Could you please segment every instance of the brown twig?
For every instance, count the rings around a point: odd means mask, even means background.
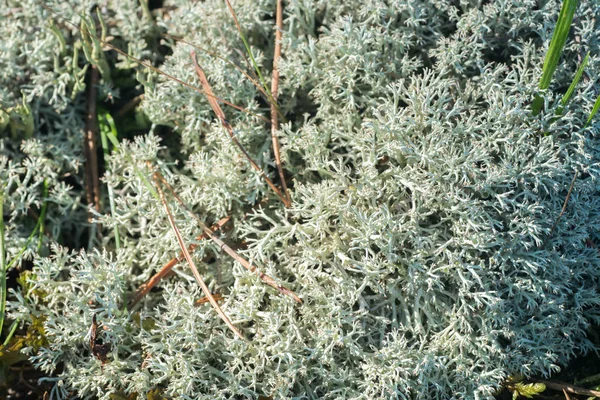
[[[204,304],[210,301],[209,300],[206,296],[195,301],[194,305],[197,306]],[[217,294],[213,294],[213,298],[214,297],[216,301],[221,301],[223,300],[223,296],[221,294],[215,293]]]
[[[214,234],[185,204],[172,187],[159,172],[155,172],[155,176],[164,184],[178,202],[189,212],[206,235],[218,246],[240,264],[249,271],[257,274],[261,280],[281,293],[293,298],[297,303],[302,303],[302,300],[292,291],[283,286],[277,284],[277,283],[271,276],[257,272],[257,266],[251,264],[234,250]]]
[[[280,147],[277,132],[279,130],[278,111],[279,111],[277,106],[279,79],[279,60],[281,56],[283,21],[283,11],[282,0],[277,0],[276,21],[275,43],[273,65],[271,92],[271,96],[273,101],[271,104],[271,134],[275,159],[284,194],[290,205],[291,203],[291,198],[288,191],[281,160],[280,151]]]
[[[558,223],[562,217],[565,211],[572,192],[574,185],[575,182],[578,175],[578,171],[576,170],[572,180],[566,197],[564,201],[562,209],[558,217],[554,223],[550,231],[546,240],[546,241],[550,239],[551,238],[556,227]]]
[[[99,79],[99,70],[94,66],[90,64],[90,71],[88,89],[87,117],[86,122],[84,146],[84,153],[86,161],[85,173],[87,190],[86,195],[87,203],[96,209],[100,213],[100,189],[98,168],[97,149],[98,124],[97,120],[96,89]],[[88,222],[92,222],[93,214],[88,210]]]
[[[129,309],[133,308],[160,280],[167,276],[174,266],[185,259],[184,255],[180,252],[178,256],[172,259],[168,262],[155,274],[146,282],[137,289],[129,304]],[[216,232],[229,221],[231,217],[227,217],[223,218],[216,223],[210,228],[212,232]],[[207,234],[203,233],[195,238],[197,241],[207,238]],[[188,251],[192,252],[198,245],[196,244],[192,244],[188,246]]]
[[[274,184],[268,177],[264,171],[252,158],[235,136],[232,127],[226,119],[223,111],[219,105],[217,98],[213,93],[212,88],[209,83],[204,72],[197,62],[195,52],[192,50],[190,54],[202,86],[205,92],[208,93],[207,99],[213,111],[227,131],[231,139],[243,154],[251,165],[264,179],[284,204],[287,207],[292,206],[288,199]]]
[[[550,381],[542,380],[535,379],[534,382],[543,383],[548,388],[559,391],[565,391],[572,394],[587,396],[595,397],[600,398],[600,391],[596,390],[578,387],[570,384]]]
[[[192,259],[177,227],[165,197],[158,178],[158,173],[154,173],[154,178],[155,184],[160,198],[168,218],[169,222],[178,242],[185,259],[190,267],[197,282],[199,284],[208,300],[221,318],[234,333],[242,340],[248,341],[233,324],[227,316],[222,310],[215,299],[199,273]],[[213,234],[208,227],[209,236],[213,235]]]

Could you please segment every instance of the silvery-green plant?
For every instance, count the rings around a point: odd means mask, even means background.
[[[596,248],[600,220],[598,122],[585,126],[597,95],[600,48],[596,1],[580,3],[572,31],[578,40],[568,40],[549,91],[540,94],[538,85],[546,50],[560,7],[560,2],[472,1],[294,1],[285,2],[279,107],[288,120],[280,127],[281,148],[293,205],[287,209],[237,149],[212,111],[206,96],[141,67],[138,74],[145,86],[144,111],[156,125],[149,134],[121,143],[108,159],[104,183],[115,192],[113,211],[96,216],[104,231],[104,244],[86,253],[52,245],[48,256],[37,256],[23,289],[10,294],[9,317],[23,321],[44,317],[48,345],[30,354],[32,362],[56,383],[52,397],[102,398],[155,391],[166,397],[201,399],[271,396],[275,398],[327,398],[490,399],[509,375],[551,375],[575,356],[594,348],[586,333],[600,321],[600,257]],[[253,159],[276,180],[269,126],[256,115],[268,116],[269,105],[251,82],[230,63],[195,50],[216,95],[247,109],[248,113],[226,108],[227,120]],[[219,1],[167,1],[155,15],[157,27],[250,69],[240,35],[225,4]],[[159,170],[186,206],[167,190],[166,196],[182,237],[196,246],[193,256],[212,292],[224,295],[223,310],[249,341],[236,339],[209,305],[194,305],[202,295],[186,265],[182,264],[134,309],[125,307],[133,291],[180,251],[164,208],[153,192],[152,171]],[[259,70],[268,78],[273,58],[274,1],[237,1],[232,3]],[[201,231],[186,207],[208,225],[229,214],[233,221],[219,235],[267,274],[302,297],[301,306],[266,285],[227,256],[210,240],[195,240]],[[160,69],[183,81],[200,87],[190,56],[191,45],[169,41],[172,52]],[[117,5],[110,7],[116,31],[137,50],[145,46],[135,39],[148,25],[133,29]],[[3,173],[16,178],[8,199],[28,191],[16,151],[7,154]],[[93,313],[103,327],[97,334],[111,347],[106,364],[90,353],[89,338]],[[37,142],[47,137],[38,125],[21,149],[38,154],[39,166],[54,161]],[[585,75],[565,108],[560,100],[583,57],[589,51]],[[79,165],[78,135],[66,136],[74,151],[65,151],[65,166]],[[82,125],[71,102],[57,116],[73,115],[69,130]],[[530,106],[535,96],[544,96],[544,111],[534,116]],[[4,208],[26,210],[32,205],[23,201]],[[73,204],[75,194],[65,189],[64,204]],[[38,170],[38,180],[57,172]],[[78,17],[55,6],[67,19]],[[115,249],[114,230],[120,237],[120,249]],[[577,181],[565,202],[574,174]],[[57,48],[45,50],[51,60]]]

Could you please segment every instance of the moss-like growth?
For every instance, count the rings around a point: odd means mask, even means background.
[[[573,28],[578,40],[568,40],[550,92],[540,93],[538,85],[546,49],[560,6],[556,0],[537,5],[514,1],[301,1],[285,2],[279,107],[285,119],[278,134],[293,205],[287,209],[234,145],[203,94],[140,66],[137,72],[145,91],[141,108],[155,125],[149,133],[122,142],[106,160],[104,182],[115,194],[96,217],[104,238],[80,253],[55,244],[74,245],[60,237],[80,232],[87,214],[77,204],[84,195],[81,182],[82,109],[70,92],[78,81],[71,64],[78,32],[65,24],[20,35],[5,33],[15,61],[10,65],[0,101],[13,100],[23,86],[36,123],[33,135],[19,146],[1,137],[0,177],[7,182],[9,255],[15,256],[27,237],[26,212],[41,207],[40,183],[49,178],[48,221],[54,237],[44,239],[46,253],[28,249],[34,265],[24,289],[10,293],[9,316],[14,319],[44,318],[45,344],[30,359],[57,383],[52,394],[126,398],[133,394],[201,399],[249,397],[358,399],[362,398],[489,399],[508,376],[551,375],[577,354],[594,348],[586,336],[591,325],[600,322],[600,256],[597,250],[600,221],[598,122],[585,126],[596,97],[600,44],[595,1],[580,4]],[[268,100],[235,65],[251,71],[239,33],[224,2],[167,1],[154,11],[131,2],[102,10],[108,33],[142,59],[163,60],[150,38],[160,29],[221,56],[195,49],[216,96],[245,108],[249,113],[225,107],[226,119],[251,157],[277,182],[270,136]],[[162,204],[151,190],[153,171],[159,171],[187,207],[166,190],[169,205],[182,237],[195,247],[192,255],[211,291],[223,295],[222,309],[250,341],[238,340],[208,304],[195,305],[201,293],[186,266],[175,267],[176,277],[166,278],[132,310],[125,309],[133,291],[181,251]],[[232,3],[259,69],[269,83],[273,54],[275,1],[246,0]],[[270,276],[303,298],[301,306],[263,283],[255,273],[243,269],[210,240],[196,239],[202,232],[186,207],[208,225],[230,214],[233,222],[217,235]],[[170,54],[161,66],[162,71],[199,88],[200,84],[190,57],[191,45],[165,38]],[[106,364],[91,354],[88,336],[94,312],[102,327],[97,335],[111,348]],[[560,102],[582,58],[589,51],[586,72],[569,105]],[[11,17],[12,25],[32,26],[48,12],[34,2],[29,9]],[[49,6],[76,23],[78,11],[88,11],[82,2],[71,12],[58,4]],[[25,36],[37,35],[49,44],[32,53]],[[530,105],[535,96],[544,96],[545,110],[535,116]],[[111,68],[133,66],[125,59],[107,58]],[[578,177],[565,203],[574,174]],[[115,249],[115,231],[121,248]]]

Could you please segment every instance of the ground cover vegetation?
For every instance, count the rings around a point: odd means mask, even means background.
[[[7,0],[0,11],[0,352],[2,392],[14,397],[27,386],[49,398],[176,398],[485,399],[497,396],[552,396],[545,391],[558,388],[560,396],[594,395],[572,387],[522,380],[554,377],[571,364],[594,365],[600,309],[600,227],[598,101],[600,57],[599,1],[347,0],[68,1]],[[596,376],[580,382],[590,390]]]

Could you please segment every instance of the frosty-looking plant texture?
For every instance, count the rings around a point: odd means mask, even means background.
[[[357,399],[388,398],[421,399],[490,399],[508,375],[551,375],[577,354],[594,349],[586,334],[600,319],[600,258],[597,250],[600,219],[598,122],[584,127],[597,95],[600,46],[596,1],[580,3],[572,31],[578,40],[569,40],[540,114],[531,113],[547,45],[560,7],[560,2],[466,1],[295,1],[285,2],[279,107],[286,120],[278,133],[293,204],[287,209],[234,145],[203,94],[140,68],[146,94],[141,108],[156,125],[150,133],[122,143],[107,161],[104,181],[116,194],[113,215],[106,210],[96,218],[103,228],[104,242],[96,249],[78,253],[54,244],[48,257],[37,256],[22,290],[12,293],[8,316],[24,321],[44,317],[47,345],[30,355],[35,365],[57,382],[52,396],[100,397],[157,391],[163,396],[199,399],[248,397]],[[277,182],[268,124],[257,116],[268,116],[269,105],[254,86],[233,64],[195,49],[216,95],[245,108],[249,113],[225,107],[226,119],[251,157]],[[219,1],[167,1],[152,14],[157,27],[245,67],[247,55],[226,5]],[[169,192],[166,197],[182,237],[195,247],[192,256],[211,292],[223,295],[221,307],[248,342],[234,336],[209,305],[194,305],[202,295],[184,263],[133,309],[125,308],[134,290],[181,250],[163,208],[148,184],[158,170],[182,201]],[[267,78],[272,66],[274,1],[233,1],[233,5],[258,67]],[[217,235],[304,301],[301,305],[261,282],[257,274],[241,267],[209,240],[194,240],[202,232],[186,207],[208,225],[230,214],[231,222]],[[167,41],[172,51],[160,69],[181,80],[200,87],[187,43]],[[104,328],[99,334],[111,347],[106,364],[90,354],[87,337],[94,312]],[[555,110],[586,52],[591,54],[575,97],[558,118]],[[567,193],[575,174],[578,178],[559,221]],[[122,239],[120,249],[115,249],[114,228]],[[45,133],[34,130],[31,142]]]

